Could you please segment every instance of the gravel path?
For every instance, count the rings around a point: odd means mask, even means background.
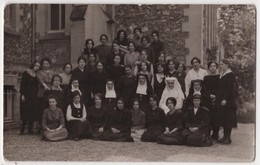
[[[255,150],[255,124],[239,124],[237,128],[232,132],[232,145],[226,145],[214,144],[213,146],[200,148],[201,147],[175,146],[168,146],[151,143],[145,143],[141,142],[135,143],[106,142],[89,140],[83,140],[76,142],[73,141],[51,142],[42,141],[40,136],[35,135],[31,136],[25,135],[18,135],[19,130],[9,130],[4,132],[4,158],[11,161],[25,161],[23,160],[32,161],[152,161],[156,162],[160,161],[179,162],[248,162],[254,160]]]

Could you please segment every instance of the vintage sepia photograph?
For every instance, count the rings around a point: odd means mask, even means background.
[[[12,3],[5,5],[4,11],[3,38],[4,81],[3,90],[3,156],[6,161],[60,161],[123,162],[185,162],[242,163],[255,161],[256,143],[256,6],[251,4],[132,4],[46,4]]]

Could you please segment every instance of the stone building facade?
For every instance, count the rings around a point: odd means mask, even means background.
[[[46,56],[51,58],[55,70],[59,72],[64,64],[70,60],[75,68],[77,59],[81,53],[80,51],[84,46],[84,41],[88,38],[92,38],[97,46],[99,43],[99,36],[103,33],[107,34],[110,42],[114,39],[116,32],[120,29],[125,29],[131,36],[135,27],[141,27],[144,33],[149,36],[152,30],[158,30],[160,34],[160,38],[165,44],[165,50],[168,56],[176,60],[185,62],[187,66],[190,66],[190,60],[195,56],[201,58],[205,65],[207,61],[207,49],[213,48],[216,43],[217,37],[213,37],[217,34],[215,27],[215,20],[213,18],[215,12],[214,7],[205,5],[113,5],[57,4],[12,4],[5,7],[4,48],[4,70],[5,74],[4,78],[5,92],[5,123],[10,123],[15,125],[19,124],[19,100],[20,96],[19,92],[20,78],[21,73],[28,67],[32,61],[41,59]]]

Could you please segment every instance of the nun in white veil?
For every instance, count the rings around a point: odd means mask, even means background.
[[[165,112],[166,113],[170,111],[168,107],[166,106],[166,102],[167,98],[172,97],[174,97],[176,99],[177,103],[175,107],[175,109],[181,109],[183,105],[184,95],[182,91],[181,87],[177,79],[178,78],[172,77],[168,77],[165,79],[165,83],[166,85],[164,91],[163,91],[159,105],[159,107],[163,109]]]

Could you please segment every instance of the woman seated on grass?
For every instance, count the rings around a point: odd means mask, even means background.
[[[142,133],[143,134],[145,130],[144,127],[145,129],[145,113],[141,110],[139,108],[139,100],[135,99],[137,100],[134,100],[133,104],[133,108],[131,112],[132,112],[132,122],[131,131],[131,135],[134,139],[134,141],[140,141]]]
[[[166,129],[164,133],[158,136],[158,138],[157,143],[161,144],[174,145],[181,145],[185,143],[184,137],[183,137],[181,133],[183,129],[182,111],[180,110],[175,109],[176,103],[177,102],[175,98],[171,97],[170,97],[166,100],[166,104],[170,111],[166,114]]]
[[[57,100],[55,96],[50,95],[48,98],[49,104],[49,108],[45,109],[42,120],[43,135],[43,139],[50,141],[57,141],[62,140],[66,138],[68,134],[66,129],[64,128],[65,126],[64,118],[63,113],[61,109],[57,107]]]
[[[157,137],[165,131],[165,115],[164,111],[160,108],[158,107],[157,102],[158,104],[158,99],[156,95],[151,95],[149,98],[151,108],[146,112],[146,129],[147,129],[143,134],[141,138],[141,141],[148,142],[155,142],[157,141]]]
[[[133,138],[131,136],[131,123],[132,121],[131,112],[124,107],[125,102],[124,102],[123,98],[119,98],[117,101],[115,109],[109,112],[108,119],[105,125],[105,133],[104,131],[102,140],[108,141],[127,142],[133,142]]]
[[[183,117],[184,119],[185,128],[183,132],[182,133],[186,140],[186,144],[192,146],[211,146],[212,144],[211,138],[209,133],[210,129],[210,118],[209,114],[208,109],[202,106],[200,106],[201,100],[201,95],[197,94],[196,93],[193,97],[193,106],[187,109]]]
[[[73,140],[77,141],[81,139],[82,138],[92,137],[90,124],[89,123],[86,118],[87,116],[86,110],[84,104],[81,103],[81,95],[78,90],[77,90],[72,93],[73,102],[69,105],[67,109],[67,113],[66,117],[68,122],[67,127],[69,132],[69,136],[71,140]]]

